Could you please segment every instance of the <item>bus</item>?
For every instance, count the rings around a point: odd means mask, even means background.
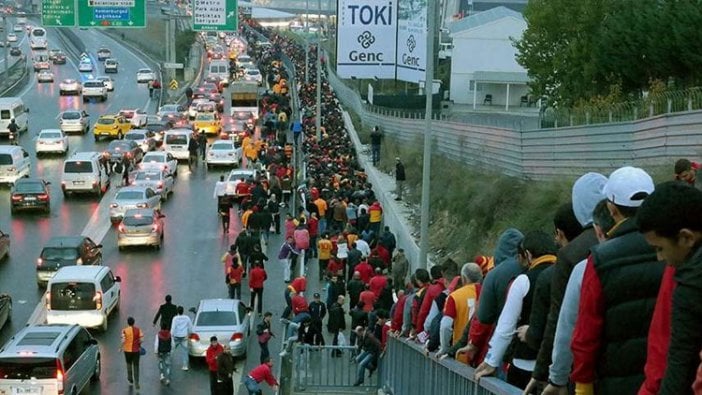
[[[40,27],[35,27],[31,30],[30,37],[30,45],[31,49],[47,49],[48,45],[47,38],[47,32],[44,28]]]

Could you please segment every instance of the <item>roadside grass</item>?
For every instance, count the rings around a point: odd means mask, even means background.
[[[437,262],[449,257],[459,262],[467,262],[477,255],[492,255],[499,235],[511,226],[525,233],[531,230],[541,230],[551,234],[554,230],[553,217],[559,205],[570,201],[572,185],[578,176],[562,177],[546,181],[527,180],[502,174],[493,170],[471,167],[446,158],[433,149],[430,183],[430,248]],[[423,140],[418,139],[410,144],[401,142],[391,136],[385,136],[381,151],[381,160],[378,168],[385,173],[394,174],[394,157],[401,157],[406,169],[408,192],[404,200],[412,206],[410,221],[414,226],[413,233],[418,236],[420,216]],[[645,167],[656,183],[671,179],[671,166],[650,165]],[[362,127],[358,114],[349,113],[363,144],[369,144],[370,129]]]

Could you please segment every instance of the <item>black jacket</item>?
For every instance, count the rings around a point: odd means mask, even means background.
[[[359,298],[360,293],[365,290],[365,284],[361,280],[353,279],[347,284],[347,290],[349,294],[350,302],[350,307],[353,308],[358,304]]]
[[[329,311],[329,316],[327,324],[327,327],[330,333],[331,332],[341,331],[346,329],[343,307],[336,302],[330,306]]]
[[[405,170],[404,166],[401,162],[397,162],[395,168],[395,172],[396,180],[399,181],[406,181]]]
[[[587,258],[590,253],[590,249],[598,243],[594,228],[590,225],[583,230],[583,232],[558,251],[557,256],[557,261],[553,267],[551,275],[550,298],[550,306],[541,344],[532,377],[545,382],[548,378],[554,339],[557,322],[566,288],[571,273],[576,264]]]
[[[366,326],[368,322],[368,313],[361,309],[355,308],[350,310],[349,314],[351,317],[351,329],[354,330],[358,326]]]
[[[691,388],[696,376],[696,370],[700,364],[699,353],[702,347],[702,247],[698,247],[693,256],[676,270],[675,280],[677,284],[673,294],[671,337],[668,352],[666,369],[659,394],[664,395],[680,395],[693,393]]]
[[[326,317],[327,313],[327,309],[324,303],[320,301],[312,301],[309,305],[309,313],[312,319],[312,324],[317,324],[321,327],[322,320]]]
[[[542,341],[550,306],[550,297],[551,283],[554,265],[549,265],[538,277],[536,282],[531,306],[531,310],[528,324],[529,326],[526,335],[526,342],[529,347],[535,350],[539,350]]]
[[[171,322],[173,317],[177,315],[177,306],[169,302],[161,304],[153,320],[154,326],[158,321],[160,317],[161,322],[166,324],[168,329],[172,328],[171,327]]]

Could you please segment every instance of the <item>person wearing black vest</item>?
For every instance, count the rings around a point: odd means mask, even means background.
[[[504,306],[500,314],[495,331],[489,343],[490,348],[484,360],[477,368],[475,374],[476,381],[481,377],[493,374],[505,359],[511,363],[507,375],[507,382],[524,390],[529,382],[538,351],[519,339],[515,334],[515,330],[529,323],[535,286],[540,275],[556,261],[556,253],[557,249],[552,236],[542,231],[528,232],[518,247],[518,259],[521,266],[527,269],[526,273],[519,274],[510,284]],[[509,347],[512,356],[507,356]]]
[[[161,329],[157,334],[155,339],[154,350],[157,357],[161,383],[167,386],[170,384],[171,362],[171,352],[174,346],[174,342],[169,329],[165,322],[161,321]]]
[[[659,261],[654,250],[639,231],[634,218],[644,199],[654,191],[653,180],[643,169],[631,167],[624,167],[612,172],[602,192],[608,201],[607,206],[616,224],[607,234],[608,240],[593,247],[584,272],[578,316],[571,344],[574,360],[571,378],[575,383],[577,392],[584,395],[593,394],[604,395],[637,393],[644,379],[644,367],[646,360],[647,336],[665,264]]]

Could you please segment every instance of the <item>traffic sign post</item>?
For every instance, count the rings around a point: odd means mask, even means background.
[[[237,0],[194,0],[193,5],[193,30],[198,31],[236,31],[238,26],[237,4]]]
[[[146,25],[146,0],[77,0],[78,6],[78,26],[82,28],[144,28]]]
[[[76,5],[75,0],[42,0],[41,6],[42,24],[45,27],[74,27],[76,24]]]
[[[163,63],[163,68],[170,69],[182,69],[184,68],[184,64],[182,63],[171,63],[165,62],[167,63]]]
[[[178,82],[174,79],[172,80],[171,80],[169,84],[169,88],[172,90],[174,90],[178,89]]]

